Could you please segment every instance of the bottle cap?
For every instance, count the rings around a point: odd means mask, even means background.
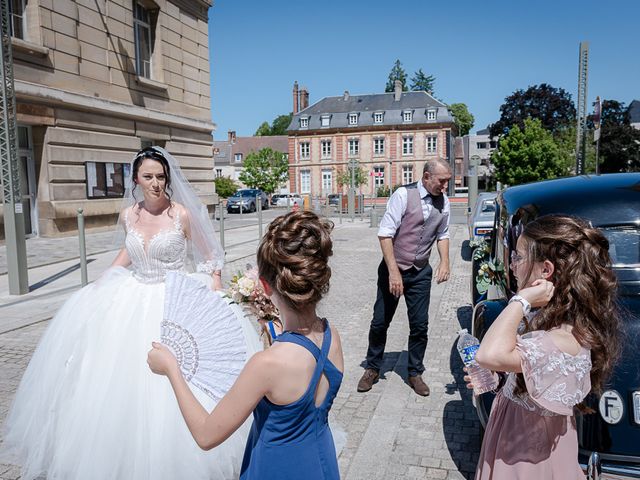
[[[465,327],[464,329],[462,329],[458,331],[458,335],[461,336],[463,334],[468,333],[468,331]]]

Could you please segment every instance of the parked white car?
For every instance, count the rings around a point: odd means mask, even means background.
[[[483,192],[478,195],[476,204],[470,212],[468,223],[470,241],[481,240],[491,234],[494,226],[495,203],[497,192]]]
[[[280,198],[277,199],[276,205],[279,207],[287,207],[287,205],[291,207],[295,205],[302,207],[304,203],[303,198],[299,194],[295,193],[291,193],[289,194],[282,194]]]

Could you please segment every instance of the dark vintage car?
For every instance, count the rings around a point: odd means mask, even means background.
[[[640,356],[637,351],[640,344],[640,173],[623,173],[595,176],[581,176],[547,181],[508,188],[497,196],[494,229],[485,259],[475,259],[472,292],[478,298],[475,280],[479,267],[492,282],[487,293],[488,300],[479,300],[473,310],[472,331],[480,340],[518,287],[510,268],[510,254],[515,248],[517,238],[526,223],[544,214],[561,213],[582,217],[601,230],[610,241],[610,253],[619,284],[619,299],[623,313],[622,354],[602,395],[589,395],[585,401],[596,413],[577,416],[580,463],[586,471],[591,463],[589,478],[606,478],[613,479],[640,478]],[[475,402],[481,422],[485,426],[493,399],[493,394],[483,394]]]

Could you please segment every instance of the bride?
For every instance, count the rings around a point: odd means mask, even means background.
[[[201,451],[192,438],[183,420],[169,384],[151,373],[145,363],[150,343],[159,338],[163,311],[165,274],[169,271],[187,271],[188,263],[197,264],[198,273],[193,274],[216,290],[221,288],[221,271],[224,255],[204,208],[182,174],[175,159],[162,148],[148,147],[137,153],[132,165],[133,188],[126,197],[130,199],[120,215],[125,245],[109,269],[95,282],[75,293],[54,317],[37,348],[23,377],[4,427],[1,461],[22,466],[22,479],[31,479],[42,476],[52,479],[226,479],[238,477],[249,425],[245,426],[219,448],[209,452]],[[262,348],[258,335],[239,309],[234,307],[243,328],[248,356]],[[216,402],[193,386],[194,394],[210,411]]]

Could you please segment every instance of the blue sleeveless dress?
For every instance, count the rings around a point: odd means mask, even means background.
[[[342,374],[327,358],[331,341],[331,331],[326,320],[322,346],[321,350],[309,339],[299,334],[285,331],[277,337],[274,341],[295,343],[307,349],[316,358],[317,364],[310,383],[302,397],[287,405],[275,405],[264,396],[254,410],[254,420],[247,443],[242,466],[240,480],[296,479],[317,480],[339,479],[339,473],[334,442],[328,423],[328,413],[341,384]],[[323,372],[330,384],[325,398],[321,405],[317,407],[314,398],[318,383]]]

